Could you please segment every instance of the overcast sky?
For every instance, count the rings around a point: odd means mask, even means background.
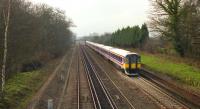
[[[116,30],[125,26],[129,26],[140,25],[147,21],[148,11],[149,7],[149,0],[30,0],[35,2],[36,3],[45,3],[51,6],[59,8],[65,11],[66,12],[66,16],[70,18],[77,27],[73,28],[73,32],[77,34],[77,36],[81,36],[88,35],[91,33],[97,33],[101,34],[105,32],[112,32]]]

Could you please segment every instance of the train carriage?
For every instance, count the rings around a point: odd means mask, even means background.
[[[105,45],[92,42],[86,41],[86,45],[88,46],[111,61],[122,69],[125,73],[125,74],[130,75],[138,75],[138,73],[141,67],[141,61],[140,57],[141,58],[139,54],[128,51],[121,49],[108,46],[105,46]]]

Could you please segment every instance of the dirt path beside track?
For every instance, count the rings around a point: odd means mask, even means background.
[[[68,68],[69,64],[69,61],[72,59],[69,57],[73,56],[74,48],[72,48],[71,51],[73,51],[73,52],[68,51],[64,57],[63,57],[58,65],[55,69],[49,76],[45,82],[35,95],[32,98],[26,109],[47,109],[47,103],[50,98],[51,100],[52,98],[54,107],[58,106],[57,105],[58,99],[59,101],[61,91],[63,87],[67,72],[66,72]]]

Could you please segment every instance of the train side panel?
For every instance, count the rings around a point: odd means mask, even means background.
[[[124,69],[124,60],[123,62],[124,58],[125,57],[122,57],[118,56],[110,51],[104,49],[97,46],[94,45],[96,44],[87,43],[86,41],[86,45],[88,46],[97,52],[102,55],[106,58],[113,62],[113,63],[117,65],[122,69]]]

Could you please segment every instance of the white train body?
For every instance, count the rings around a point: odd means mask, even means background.
[[[94,43],[95,42],[86,41],[86,45],[93,49],[94,50],[98,53],[102,55],[106,58],[114,63],[122,69],[125,73],[125,74],[130,75],[137,75],[139,70],[141,67],[140,55],[139,55],[136,53],[121,49],[112,47],[110,46],[106,46],[102,44]]]

